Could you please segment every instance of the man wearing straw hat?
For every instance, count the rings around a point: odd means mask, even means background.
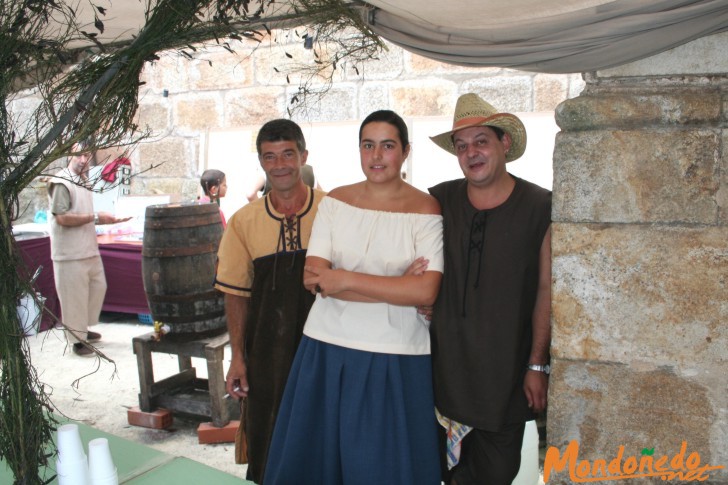
[[[502,113],[471,92],[457,100],[452,130],[430,138],[439,146],[456,156],[465,178],[442,183],[429,190],[441,203],[444,223],[445,271],[438,299],[432,313],[433,369],[437,414],[442,427],[443,468],[447,484],[510,484],[518,472],[525,423],[546,408],[550,331],[550,229],[551,192],[506,172],[506,164],[521,157],[526,148],[526,130],[520,119],[510,113]]]

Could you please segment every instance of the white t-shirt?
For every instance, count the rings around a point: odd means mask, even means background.
[[[313,226],[307,256],[316,256],[330,261],[333,269],[341,269],[375,275],[400,276],[417,257],[426,257],[429,261],[427,271],[443,272],[442,216],[438,215],[387,212],[359,208],[327,196],[321,201]],[[429,323],[413,306],[401,306],[384,303],[351,302],[318,295],[308,317],[303,333],[311,338],[348,348],[383,353],[413,355],[425,355],[430,353]]]

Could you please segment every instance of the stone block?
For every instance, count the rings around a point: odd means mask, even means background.
[[[176,103],[174,110],[175,127],[202,131],[209,128],[216,128],[221,126],[222,109],[221,104],[218,98],[185,97]]]
[[[285,102],[285,90],[281,87],[262,87],[255,89],[246,89],[226,92],[224,100],[224,127],[236,127],[254,125],[260,125],[284,112]]]
[[[330,69],[323,70],[321,76],[317,72],[319,68],[315,61],[317,60],[313,50],[304,49],[302,40],[300,43],[285,45],[262,45],[254,51],[251,57],[254,63],[255,84],[265,86],[297,86],[309,78],[315,83],[320,83],[332,74]],[[308,66],[308,70],[295,72],[291,70],[297,66]],[[319,55],[326,55],[324,52]]]
[[[421,56],[417,54],[406,51],[403,54],[405,72],[414,76],[419,76],[428,77],[434,74],[441,75],[468,75],[480,77],[487,77],[496,76],[503,72],[503,69],[498,67],[474,67],[450,64]]]
[[[717,193],[716,197],[719,209],[719,225],[728,226],[728,130],[723,129],[721,138],[722,142],[721,150],[720,183],[720,187]]]
[[[719,92],[715,90],[676,89],[668,90],[657,90],[653,88],[636,90],[593,91],[589,94],[565,101],[556,108],[556,122],[563,130],[589,130],[607,128],[627,129],[640,127],[714,125],[721,119],[721,108],[722,98]]]
[[[317,99],[314,93],[314,98],[292,114],[292,119],[300,124],[320,122],[331,122],[349,120],[354,119],[356,115],[356,87],[352,84],[337,84],[329,89],[326,95]],[[292,96],[297,94],[297,89],[289,88],[287,95],[287,99],[291,99]]]
[[[41,105],[42,99],[35,90],[27,90],[22,93],[17,93],[8,101],[7,106],[8,111],[13,115],[15,126],[21,127],[30,125],[33,114]]]
[[[140,103],[138,111],[138,122],[141,128],[144,129],[148,128],[154,133],[164,133],[168,131],[170,127],[169,120],[169,107],[168,103]]]
[[[672,75],[683,76],[687,74],[700,75],[716,74],[723,75],[728,71],[728,56],[724,56],[728,43],[728,33],[724,32],[718,34],[702,37],[656,55],[612,68],[598,71],[597,75],[601,78],[657,76],[667,76]]]
[[[359,71],[359,76],[353,76],[349,69],[347,72],[347,79],[360,79],[366,81],[370,81],[393,80],[401,77],[404,71],[403,52],[401,49],[390,49],[381,53],[378,58],[369,60],[361,63],[356,66]]]
[[[568,85],[569,85],[567,97],[569,99],[574,98],[578,96],[582,93],[586,86],[586,82],[582,74],[571,74],[566,76],[568,80]]]
[[[246,60],[252,51],[248,50],[240,50],[233,53],[223,50],[222,51],[205,53],[201,58],[193,62],[190,67],[190,82],[192,90],[213,90],[236,89],[250,85],[254,82],[252,64]]]
[[[728,227],[685,226],[565,224],[555,222],[552,226],[552,355],[562,359],[597,360],[631,365],[660,366],[678,366],[686,372],[698,372],[708,366],[724,362],[728,341],[724,328],[728,313]]]
[[[49,204],[47,194],[47,184],[38,182],[37,179],[23,189],[20,193],[18,203],[19,211],[17,220],[13,221],[13,224],[33,223],[35,215],[38,211],[43,211],[48,210]]]
[[[146,62],[140,73],[139,79],[142,84],[140,87],[140,95],[156,90],[157,86],[153,85],[156,81],[155,74],[157,73],[153,69],[153,63]]]
[[[377,110],[382,109],[383,106],[390,106],[390,94],[386,83],[367,82],[361,85],[358,92],[358,117],[363,120],[367,115]]]
[[[557,105],[566,99],[569,82],[568,78],[562,75],[538,74],[533,78],[533,91],[534,105],[533,110],[538,112],[543,111],[554,111]]]
[[[621,222],[670,222],[716,224],[718,217],[717,193],[719,186],[719,172],[721,141],[715,130],[707,129],[682,130],[668,129],[561,132],[557,136],[553,162],[554,174],[553,220],[558,221]]]
[[[435,116],[452,115],[457,97],[457,84],[450,82],[439,80],[435,81],[405,82],[392,85],[390,89],[390,100],[392,109],[402,116]]]
[[[189,72],[190,62],[175,51],[165,51],[159,54],[159,60],[146,64],[142,72],[141,78],[146,84],[147,88],[158,91],[167,89],[169,93],[179,93],[188,91],[190,87]]]
[[[184,202],[196,200],[200,190],[199,180],[197,177],[191,178],[176,178],[172,177],[160,178],[147,178],[139,177],[133,179],[132,186],[132,195],[169,194],[175,195],[174,200]]]
[[[145,178],[154,177],[183,177],[192,176],[194,172],[194,168],[191,161],[197,157],[192,157],[186,140],[179,137],[170,137],[152,142],[139,145],[139,165],[134,167],[134,173],[138,174],[142,171]]]
[[[667,455],[671,458],[680,452],[682,443],[686,442],[686,459],[691,453],[698,452],[701,465],[721,466],[726,464],[725,439],[726,415],[719,410],[725,406],[726,377],[718,378],[710,384],[702,383],[694,377],[681,375],[668,368],[660,368],[644,371],[628,365],[558,360],[554,364],[550,379],[547,439],[550,446],[556,446],[562,453],[571,439],[579,442],[579,460],[604,460],[608,463],[618,456],[619,447],[624,446],[622,464],[629,457],[641,457],[643,448],[654,449],[654,458]],[[709,483],[728,483],[728,469],[709,471]],[[555,477],[550,477],[548,483],[574,483],[568,480],[568,472],[564,471]],[[650,481],[638,483],[662,483],[657,476]],[[716,393],[710,386],[722,386],[722,392]],[[723,402],[718,400],[722,393]]]
[[[528,112],[533,111],[533,77],[515,72],[495,77],[487,77],[467,80],[461,84],[461,94],[472,92],[477,94],[499,110],[507,112]]]

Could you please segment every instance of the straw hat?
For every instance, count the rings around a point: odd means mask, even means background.
[[[455,154],[452,137],[455,132],[466,128],[478,126],[487,126],[500,128],[511,136],[512,144],[506,155],[506,162],[515,160],[522,156],[525,150],[527,139],[525,127],[519,118],[509,113],[500,113],[491,105],[472,92],[460,96],[456,104],[452,130],[432,137],[433,142],[450,153]]]

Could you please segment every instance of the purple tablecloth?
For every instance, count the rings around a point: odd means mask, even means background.
[[[99,244],[100,251],[107,280],[107,291],[103,306],[103,311],[143,314],[150,313],[143,285],[141,262],[142,244],[110,243],[108,244]]]
[[[146,314],[150,313],[143,286],[141,266],[141,244],[110,243],[100,243],[99,247],[105,271],[108,286],[103,306],[103,311],[119,312],[135,314]],[[37,292],[46,298],[45,304],[46,310],[41,321],[41,330],[45,330],[53,325],[49,312],[61,317],[60,306],[55,288],[53,266],[50,254],[50,239],[48,236],[18,241],[21,255],[26,264],[26,268],[19,268],[21,274],[32,275],[40,264],[44,267],[34,285]]]

